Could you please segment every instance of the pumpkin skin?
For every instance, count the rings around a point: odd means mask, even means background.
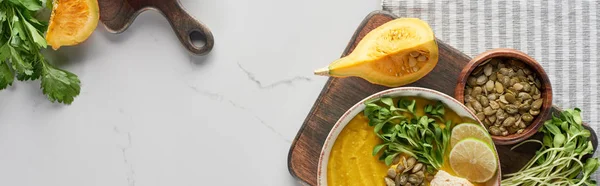
[[[427,23],[417,18],[398,18],[380,26],[368,33],[357,45],[352,53],[331,63],[328,67],[315,71],[315,74],[336,77],[345,77],[354,76],[362,78],[372,83],[390,87],[396,87],[408,84],[416,81],[428,74],[437,64],[439,58],[438,47],[433,32]],[[420,55],[425,60],[415,61]]]

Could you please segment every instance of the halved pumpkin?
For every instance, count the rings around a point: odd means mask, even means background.
[[[62,46],[69,46],[76,45],[86,40],[93,32],[98,25],[99,17],[99,8],[97,0],[53,0],[53,7],[46,36],[46,39],[49,45],[51,45],[54,50],[56,50]]]
[[[358,76],[372,83],[392,87],[402,86],[416,81],[426,75],[436,66],[439,57],[437,44],[433,32],[427,23],[417,18],[398,18],[382,25],[368,33],[358,44],[352,53],[331,63],[328,67],[316,70],[314,74],[321,75],[339,77]]]

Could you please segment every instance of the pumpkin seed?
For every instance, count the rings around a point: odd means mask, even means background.
[[[504,127],[509,126],[514,125],[514,124],[516,120],[514,117],[510,116],[511,117],[506,118],[503,123],[502,126],[506,126]]]
[[[524,86],[520,83],[517,83],[513,85],[513,89],[517,90],[518,91],[522,90]]]
[[[421,54],[417,51],[414,51],[409,53],[411,57],[415,58],[419,56]]]
[[[518,77],[523,76],[524,78],[525,74],[524,71],[522,70],[524,69],[518,69],[516,72],[517,76],[520,76]]]
[[[489,105],[489,101],[487,97],[485,96],[480,96],[479,99],[480,97],[479,101],[483,107],[487,107]]]
[[[492,73],[489,77],[488,79],[494,81],[498,80],[497,79],[497,73]]]
[[[481,87],[477,86],[475,88],[474,86],[472,93],[471,91],[471,95],[474,97],[477,97],[479,94],[480,96],[483,91],[483,89]]]
[[[528,123],[524,122],[521,122],[519,126],[519,128],[524,129],[527,127]]]
[[[535,84],[537,88],[541,88],[541,83],[539,79],[535,79]]]
[[[418,163],[413,167],[412,172],[412,173],[416,173],[421,170],[421,169],[423,166],[423,164],[422,163]]]
[[[412,174],[408,176],[408,182],[414,184],[418,184],[419,182],[417,175],[413,174]]]
[[[499,104],[495,101],[491,101],[490,100],[489,105],[492,109],[496,110],[500,108]]]
[[[469,77],[467,80],[467,84],[470,86],[475,86],[477,81],[477,78],[473,77]]]
[[[497,102],[501,110],[502,108],[502,110],[506,109],[506,107],[507,103],[504,103],[500,101],[501,102]]]
[[[519,99],[524,100],[528,100],[532,98],[531,95],[525,92],[520,92],[518,95]]]
[[[505,100],[509,103],[514,103],[516,100],[515,95],[512,93],[508,93],[504,95]]]
[[[510,103],[506,100],[506,96],[505,95],[501,95],[499,99],[500,101],[501,102],[505,104],[506,104]]]
[[[486,106],[483,110],[483,112],[486,116],[490,116],[493,115],[498,111],[493,109],[489,106],[487,108]]]
[[[497,94],[491,93],[493,94],[489,94],[487,98],[488,98],[489,101],[493,101],[497,99]]]
[[[501,79],[501,83],[506,87],[509,87],[511,85],[510,82],[510,78],[509,76],[505,76]]]
[[[485,118],[485,114],[482,112],[480,112],[476,114],[477,118],[481,121],[483,121]]]
[[[488,116],[487,120],[488,119],[490,123],[491,126],[491,124],[496,122],[496,116],[495,115],[490,115],[492,116]]]
[[[519,128],[517,128],[513,126],[514,127],[510,127],[506,130],[510,133],[508,134],[513,134],[517,132]]]
[[[489,129],[491,134],[494,135],[501,135],[502,131],[500,131],[498,127],[494,126],[491,126]]]
[[[423,181],[425,177],[424,171],[422,168],[421,171],[415,173],[414,175],[416,175],[418,179],[418,182],[421,183],[423,182],[421,181]]]
[[[506,117],[505,113],[503,109],[498,109],[500,110],[497,110],[496,114],[497,120],[502,121],[506,118]]]
[[[498,66],[499,69],[504,68],[505,68],[506,65],[503,63],[499,63]]]
[[[476,85],[482,85],[486,83],[488,79],[487,76],[483,75],[480,75],[477,79],[476,83],[478,84]]]
[[[408,175],[406,174],[402,174],[402,175],[397,177],[396,179],[396,183],[401,185],[405,185],[407,183],[408,179]]]
[[[524,76],[517,76],[520,82],[525,82],[529,80]]]
[[[535,116],[539,115],[540,111],[538,110],[530,110],[529,113],[534,116]]]
[[[470,101],[474,99],[470,94],[469,96],[468,94],[464,96],[464,98],[465,102],[470,103],[468,102],[472,102]]]
[[[397,175],[396,170],[394,168],[390,168],[389,170],[388,168],[387,175],[388,177],[394,179]]]
[[[509,132],[507,131],[503,131],[502,134],[502,136],[508,136]]]
[[[470,104],[466,106],[471,112],[475,113],[476,112],[473,107],[472,107],[470,103],[467,104]]]
[[[502,126],[499,127],[500,131],[503,131],[501,132],[507,131],[506,127]]]
[[[496,73],[497,79],[501,79],[505,76],[504,75],[498,72]]]
[[[508,68],[501,68],[499,69],[499,73],[500,73],[505,76],[508,76]]]
[[[417,60],[415,58],[409,57],[409,66],[411,67],[415,67],[417,63]]]
[[[527,83],[523,83],[524,85],[523,84],[523,89],[521,89],[525,92],[529,92],[531,90],[531,86]]]
[[[528,68],[523,68],[523,70],[524,74],[529,75],[532,73],[530,69]]]
[[[510,70],[509,68],[508,76],[511,77],[515,77],[516,76],[516,72],[511,68]]]
[[[534,119],[532,115],[528,113],[526,113],[521,116],[521,117],[524,121],[528,123],[532,121]]]
[[[407,170],[411,170],[414,166],[417,161],[416,160],[414,157],[409,157],[411,158],[408,158],[406,163],[407,163],[405,167]]]
[[[504,92],[504,88],[503,84],[497,81],[495,83],[496,92],[502,94]]]
[[[384,179],[386,184],[386,186],[394,186],[396,185],[395,181],[388,177],[384,177],[386,178]]]
[[[522,122],[523,124],[522,120],[519,119],[518,118],[514,124],[515,125],[510,127],[513,128],[518,128],[519,127]],[[511,131],[509,132],[513,133],[516,131]]]
[[[512,77],[510,80],[510,86],[512,86],[517,83],[520,82],[519,78],[517,77]]]
[[[541,107],[543,103],[543,100],[539,99],[535,101],[534,101],[531,106],[532,109],[535,110],[539,110]]]
[[[427,56],[422,55],[418,57],[417,60],[417,61],[422,62],[427,61]]]
[[[528,112],[530,109],[531,108],[529,104],[523,104],[519,105],[519,111],[522,112]]]
[[[494,88],[494,81],[492,80],[488,80],[485,85],[486,90],[489,92],[491,92]]]
[[[504,110],[507,112],[505,113],[512,114],[516,114],[518,111],[518,107],[516,105],[512,105],[513,104],[509,105],[506,105],[506,108]]]
[[[492,71],[493,69],[491,64],[487,64],[484,68],[484,73],[486,76],[490,76],[492,73]]]
[[[476,76],[480,75],[483,71],[483,67],[481,66],[476,67],[474,70],[473,70],[471,74]]]
[[[472,101],[471,104],[473,107],[477,112],[481,112],[483,110],[483,106],[477,101]]]
[[[492,124],[489,120],[489,118],[485,118],[485,120],[483,120],[483,124],[487,127],[491,125]]]

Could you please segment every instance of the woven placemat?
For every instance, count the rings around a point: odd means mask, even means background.
[[[462,51],[472,57],[480,53],[493,48],[515,48],[528,54],[540,62],[547,72],[552,82],[554,97],[553,103],[562,108],[570,108],[577,107],[583,110],[583,117],[597,132],[600,127],[600,88],[599,76],[600,64],[597,59],[600,52],[598,38],[600,27],[600,2],[596,1],[576,0],[552,0],[548,1],[536,0],[519,1],[461,0],[382,0],[383,9],[402,17],[416,17],[427,21],[433,29],[438,38]],[[600,174],[596,173],[594,177],[599,180]]]

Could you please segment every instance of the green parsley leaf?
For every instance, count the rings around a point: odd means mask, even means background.
[[[47,44],[44,38],[37,32],[35,27],[28,22],[24,22],[27,27],[31,32],[30,32],[33,38],[33,41],[39,45],[39,46],[44,48],[48,45]]]
[[[74,98],[80,93],[80,82],[78,78],[75,74],[59,69],[49,64],[41,52],[41,49],[47,47],[47,43],[43,36],[47,26],[47,21],[37,19],[34,15],[43,9],[52,5],[52,1],[44,0],[0,0],[0,89],[3,89],[12,84],[15,78],[22,81],[29,80],[41,79],[41,84],[42,92],[47,96],[50,101],[68,104],[72,103]]]
[[[41,9],[42,8],[41,3],[39,0],[8,0],[11,2],[15,4],[20,4],[27,8],[28,10],[33,11],[37,11]]]
[[[14,80],[14,76],[10,69],[9,70],[9,66],[3,60],[1,61],[0,62],[0,90],[4,89],[9,86],[13,84],[12,83]]]
[[[41,79],[42,83],[41,85],[43,92],[48,98],[51,102],[57,101],[60,103],[71,104],[76,96],[80,94],[80,81],[75,74],[52,67],[50,64],[43,62],[42,75]]]

